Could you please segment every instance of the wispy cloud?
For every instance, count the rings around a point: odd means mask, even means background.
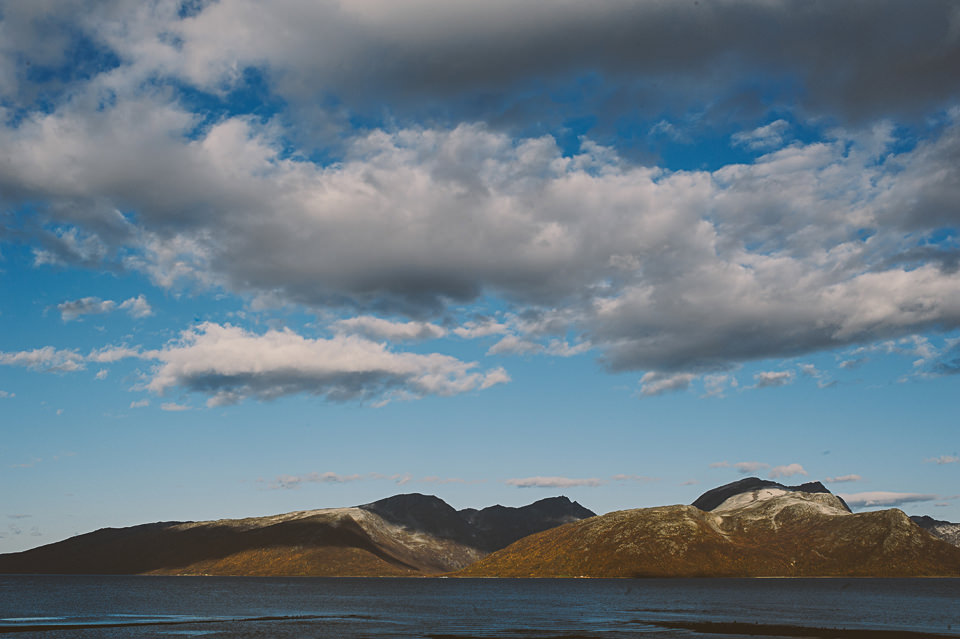
[[[845,493],[838,495],[851,506],[868,507],[895,507],[911,503],[933,501],[939,499],[937,495],[931,494],[876,491],[849,494]]]
[[[828,483],[844,483],[857,482],[862,480],[862,476],[855,474],[849,474],[833,477],[826,477],[824,481]]]
[[[790,127],[789,123],[782,119],[779,119],[775,121],[747,132],[740,132],[731,136],[731,142],[736,146],[744,146],[752,150],[769,150],[781,146],[784,142],[786,134]]]
[[[664,373],[652,371],[644,374],[641,378],[640,383],[641,387],[640,391],[641,395],[648,396],[654,396],[688,389],[692,383],[698,376],[692,373]]]
[[[505,484],[521,488],[560,488],[583,487],[598,487],[603,485],[607,482],[598,478],[572,478],[556,476],[534,476],[536,477],[518,478],[512,478],[504,481]]]
[[[795,379],[795,375],[793,371],[766,371],[755,373],[753,377],[755,382],[752,388],[759,389],[776,387],[790,385]]]
[[[166,402],[161,404],[161,410],[171,412],[178,412],[187,411],[192,409],[192,407],[188,405],[179,404],[174,402]]]
[[[302,475],[282,475],[276,478],[271,485],[272,488],[283,489],[290,489],[297,488],[304,484],[311,483],[324,483],[339,484],[358,481],[365,477],[359,474],[347,475],[343,475],[331,472],[327,472],[321,473],[313,472]]]
[[[660,481],[660,478],[646,476],[642,476],[631,474],[617,474],[612,476],[611,480],[618,482],[650,483],[654,483]]]
[[[923,463],[933,463],[938,465],[955,464],[960,463],[960,456],[952,455],[940,455],[942,456],[925,459]]]

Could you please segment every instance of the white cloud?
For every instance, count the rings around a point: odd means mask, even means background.
[[[644,374],[640,381],[641,386],[640,393],[646,396],[653,396],[688,389],[693,380],[697,379],[697,375],[688,373],[677,373],[671,374],[651,371]]]
[[[856,474],[850,474],[846,475],[825,478],[826,483],[845,483],[861,481],[862,477]]]
[[[118,306],[119,309],[127,311],[131,316],[138,319],[150,316],[153,314],[152,308],[142,294],[134,298],[130,298],[122,302]]]
[[[109,364],[127,358],[143,358],[144,356],[139,348],[133,348],[125,346],[108,346],[90,352],[86,358],[87,360],[92,362]]]
[[[570,154],[551,136],[516,138],[509,122],[496,131],[476,122],[487,112],[468,109],[463,100],[431,128],[415,125],[417,105],[473,93],[477,78],[492,96],[530,74],[550,84],[587,61],[605,77],[657,79],[659,108],[678,99],[723,104],[717,93],[739,85],[728,77],[755,78],[756,66],[789,71],[802,85],[807,114],[827,105],[856,114],[943,107],[942,100],[957,96],[951,64],[926,64],[952,50],[948,30],[927,27],[951,23],[953,9],[933,3],[909,15],[885,3],[867,16],[841,2],[811,16],[787,16],[782,3],[765,3],[745,22],[737,5],[718,7],[708,28],[698,14],[667,3],[618,3],[599,11],[591,3],[417,2],[418,12],[382,1],[339,4],[285,1],[266,15],[248,0],[208,4],[184,20],[173,5],[59,4],[56,20],[43,19],[39,9],[9,8],[0,51],[0,98],[24,117],[0,130],[0,147],[17,161],[4,169],[0,185],[13,210],[18,203],[43,202],[31,239],[36,263],[113,264],[143,271],[161,286],[217,286],[258,299],[424,318],[488,295],[527,310],[575,307],[558,335],[581,334],[612,370],[657,371],[648,391],[671,390],[665,376],[722,371],[739,362],[797,355],[960,326],[960,274],[947,268],[949,256],[914,251],[923,235],[954,223],[960,137],[955,120],[900,153],[890,126],[787,146],[750,162],[711,170],[672,171],[643,165],[587,139]],[[271,91],[291,108],[272,121],[240,115],[207,122],[155,86],[155,78],[220,96],[243,84],[247,68],[269,69]],[[49,94],[16,64],[35,61],[40,69],[74,63],[64,23],[116,53],[120,66],[102,74],[77,74],[39,110],[24,96]],[[768,149],[782,144],[789,124],[779,120],[734,137],[734,142]],[[345,131],[351,114],[390,103],[389,130]],[[107,303],[141,316],[150,311],[140,296],[120,303],[88,297],[90,312],[107,312]],[[813,32],[848,62],[841,70],[808,47]],[[907,42],[892,47],[879,36],[906,19],[913,27]],[[317,165],[304,158],[334,142],[336,161]],[[650,55],[686,33],[684,55]],[[545,115],[543,109],[511,105],[510,113]],[[481,336],[480,325],[452,331],[463,338]],[[334,110],[316,106],[332,94],[343,105]],[[824,19],[838,26],[835,36],[818,30]],[[83,305],[62,310],[65,318],[82,316]],[[904,52],[917,56],[924,64],[902,64]],[[868,242],[858,238],[861,228],[876,231]]]
[[[74,372],[85,368],[84,357],[74,350],[62,350],[49,346],[28,351],[10,352],[0,352],[0,365],[17,366],[23,366],[34,370],[54,372]]]
[[[541,488],[560,488],[583,487],[597,487],[602,485],[607,482],[597,478],[590,478],[582,479],[562,477],[551,477],[535,476],[537,477],[519,478],[514,478],[505,480],[505,484],[522,488],[536,487]]]
[[[789,385],[794,381],[795,375],[793,371],[767,371],[755,373],[753,377],[755,381],[754,388],[761,389]]]
[[[12,398],[16,397],[15,393],[9,392],[4,390],[0,390],[0,398],[6,399],[8,398]]]
[[[705,375],[703,379],[704,385],[704,394],[701,396],[705,398],[709,397],[720,398],[725,397],[725,393],[728,388],[737,388],[738,382],[734,376],[725,374],[713,374],[711,375]]]
[[[110,372],[106,369],[101,369],[96,373],[95,377],[97,380],[101,380],[106,379],[109,373]]]
[[[496,335],[501,335],[508,334],[511,330],[509,326],[503,323],[488,319],[483,321],[471,321],[466,323],[462,326],[458,327],[453,330],[454,334],[465,339],[476,339]]]
[[[96,297],[87,297],[76,300],[63,302],[57,305],[57,309],[60,311],[63,321],[71,321],[83,315],[108,313],[116,308],[116,303],[110,300],[102,300]]]
[[[939,465],[954,464],[960,463],[960,457],[953,455],[942,455],[938,457],[930,458],[926,459],[924,463],[934,463]]]
[[[910,503],[932,501],[938,499],[937,495],[930,494],[910,493],[876,491],[874,492],[865,492],[850,494],[842,494],[838,495],[851,507],[895,507]]]
[[[130,403],[129,408],[141,408],[146,407],[150,405],[150,400],[146,399],[142,399],[140,400],[135,400]]]
[[[119,303],[112,300],[104,300],[97,297],[87,297],[76,300],[63,302],[57,305],[57,309],[60,311],[62,320],[66,322],[75,320],[85,315],[102,314],[109,313],[115,310],[123,310],[135,318],[142,318],[152,315],[153,310],[142,294],[134,298],[130,298]]]
[[[161,410],[171,412],[178,412],[187,411],[192,409],[192,407],[185,405],[180,404],[173,402],[167,402],[161,404]]]
[[[538,353],[544,351],[545,347],[538,343],[523,339],[514,335],[507,335],[500,340],[487,351],[488,355],[505,354],[520,355]]]
[[[337,321],[334,325],[335,330],[340,332],[357,334],[372,339],[385,339],[391,341],[402,341],[435,339],[443,337],[447,334],[447,330],[438,325],[420,321],[396,322],[372,316],[360,316]]]
[[[808,475],[808,472],[800,464],[794,463],[773,467],[769,472],[769,477],[773,479],[784,477],[789,477],[797,475]]]
[[[209,405],[232,403],[247,397],[270,399],[297,393],[320,395],[332,400],[377,399],[399,392],[414,397],[429,395],[451,395],[482,389],[510,380],[503,368],[480,372],[476,364],[440,354],[397,353],[388,349],[385,345],[356,336],[339,335],[330,339],[307,339],[288,329],[257,335],[234,326],[205,323],[183,332],[180,340],[149,354],[160,362],[146,388],[161,394],[174,387],[207,394]]]

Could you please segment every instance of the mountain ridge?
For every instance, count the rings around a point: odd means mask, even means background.
[[[618,511],[568,524],[531,535],[485,557],[455,575],[463,577],[733,577],[868,576],[877,577],[960,576],[960,549],[930,535],[898,509],[853,514],[845,502],[817,482],[812,493],[754,478],[713,489],[694,502],[711,509],[688,504]]]
[[[536,509],[496,507],[511,515],[512,529],[499,531],[493,536],[476,528],[462,515],[439,498],[415,493],[395,496],[356,507],[307,510],[262,517],[193,522],[158,522],[122,528],[106,528],[18,553],[0,555],[0,573],[171,574],[273,576],[416,576],[440,574],[460,569],[500,547],[498,539],[510,544],[523,531],[539,532],[555,524],[550,516],[536,517]],[[574,519],[582,512],[593,514],[563,497],[568,505],[568,519]],[[469,510],[469,514],[486,511]]]

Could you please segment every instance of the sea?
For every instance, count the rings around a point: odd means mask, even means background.
[[[0,634],[49,639],[113,639],[197,637],[232,638],[398,638],[465,639],[487,637],[518,639],[603,639],[671,637],[678,638],[808,637],[854,639],[912,639],[960,636],[960,579],[601,579],[288,578],[0,575]]]

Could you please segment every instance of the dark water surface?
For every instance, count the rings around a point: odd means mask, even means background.
[[[102,576],[0,576],[0,632],[19,638],[73,639],[166,637],[259,638],[446,638],[501,637],[520,639],[655,637],[837,637],[847,639],[907,639],[939,636],[960,638],[960,579],[820,579],[530,580],[114,577]]]

